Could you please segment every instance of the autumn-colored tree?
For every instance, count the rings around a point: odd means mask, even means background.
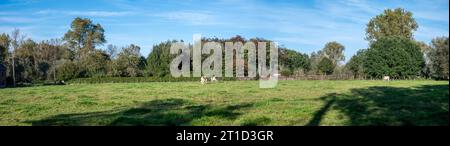
[[[339,43],[335,41],[331,41],[333,42],[328,42],[322,50],[323,50],[324,55],[332,61],[334,65],[340,64],[338,63],[345,60],[344,52],[345,48],[345,47]]]
[[[106,42],[104,34],[104,30],[102,26],[99,24],[94,24],[90,19],[77,17],[72,21],[71,25],[71,29],[67,32],[65,34],[63,40],[67,41],[67,44],[68,42],[70,48],[75,52],[76,52],[76,59],[79,59],[85,56],[90,52],[94,50],[97,45],[102,45]]]
[[[8,34],[2,33],[0,36],[0,64],[2,64],[8,61],[8,56],[9,52],[8,51],[10,46],[10,42],[11,42],[10,38]]]
[[[413,39],[413,32],[417,30],[418,25],[413,16],[412,12],[407,11],[401,8],[397,8],[393,10],[391,9],[386,9],[383,13],[371,19],[367,25],[366,32],[366,39],[372,43],[378,40],[383,37],[392,36],[399,36],[404,37],[409,39]]]

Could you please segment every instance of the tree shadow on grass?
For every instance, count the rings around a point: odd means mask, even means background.
[[[339,111],[349,118],[349,125],[367,125],[390,126],[406,126],[429,125],[433,126],[440,125],[449,125],[449,85],[425,85],[414,88],[388,87],[370,87],[366,89],[352,89],[349,94],[330,94],[321,98],[326,103],[320,110],[316,112],[314,116],[307,125],[311,126],[320,125],[320,123],[327,111],[331,109]]]
[[[324,102],[326,102],[324,106],[318,111],[315,113],[313,119],[312,119],[308,122],[306,126],[315,126],[319,125],[323,117],[326,113],[331,107],[335,102],[336,100],[336,95],[337,94],[333,93],[324,98],[325,97],[320,98],[323,100],[327,100]]]
[[[233,105],[222,107],[213,107],[209,105],[193,105],[186,100],[182,99],[166,99],[162,100],[154,100],[143,104],[136,108],[121,110],[115,110],[98,112],[75,114],[65,114],[53,116],[48,118],[36,121],[29,121],[34,126],[57,125],[72,125],[76,126],[83,125],[89,125],[130,126],[143,126],[147,125],[158,126],[169,126],[190,125],[190,121],[204,117],[213,116],[226,119],[235,119],[242,114],[238,110],[251,107],[253,104],[246,103]]]

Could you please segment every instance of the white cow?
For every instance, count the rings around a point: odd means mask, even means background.
[[[212,78],[211,76],[211,82],[217,82],[218,81],[214,75]]]
[[[390,81],[390,76],[384,76],[383,79],[385,81]]]
[[[207,78],[203,76],[201,78],[201,84],[206,84],[207,82]]]

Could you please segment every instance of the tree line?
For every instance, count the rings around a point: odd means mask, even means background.
[[[111,44],[102,49],[107,42],[105,38],[105,31],[100,24],[96,24],[89,19],[77,17],[73,20],[69,29],[62,38],[37,42],[22,35],[17,29],[10,33],[0,33],[0,62],[5,68],[7,85],[23,84],[47,81],[60,81],[78,78],[101,77],[170,77],[169,64],[176,55],[170,53],[170,44],[183,40],[170,40],[154,45],[150,54],[146,58],[140,52],[140,47],[133,44],[120,48]],[[449,59],[448,37],[437,37],[432,40],[429,45],[415,40],[413,35],[419,26],[413,17],[412,13],[401,8],[395,9],[386,9],[383,13],[376,16],[369,21],[366,28],[366,39],[369,43],[369,47],[358,51],[348,62],[344,63],[345,58],[344,54],[345,46],[335,41],[327,42],[321,50],[310,54],[302,53],[285,47],[279,46],[279,72],[284,76],[331,75],[343,74],[352,76],[357,79],[380,78],[385,75],[397,79],[429,78],[438,79],[449,79],[448,65]],[[245,42],[250,41],[259,42],[263,41],[270,42],[270,40],[259,38],[246,39],[238,35],[229,39],[209,38],[202,38],[203,42],[207,41],[226,42]]]
[[[393,9],[387,9],[381,14],[371,19],[367,25],[366,32],[366,40],[369,41],[369,48],[359,50],[350,60],[345,66],[356,78],[380,78],[383,76],[390,76],[395,79],[412,79],[416,78],[449,79],[449,40],[448,36],[438,37],[434,38],[428,46],[425,42],[416,41],[413,34],[419,26],[413,17],[412,13],[401,8]]]

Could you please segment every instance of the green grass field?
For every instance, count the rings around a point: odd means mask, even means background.
[[[198,82],[136,83],[125,84],[120,83],[112,84],[82,84],[58,86],[44,86],[0,89],[0,125],[215,125],[241,125],[245,126],[262,125],[402,125],[449,125],[449,81],[394,81],[390,82],[376,81],[280,81],[277,87],[272,89],[259,89],[257,81],[230,81],[221,83],[202,85]]]

